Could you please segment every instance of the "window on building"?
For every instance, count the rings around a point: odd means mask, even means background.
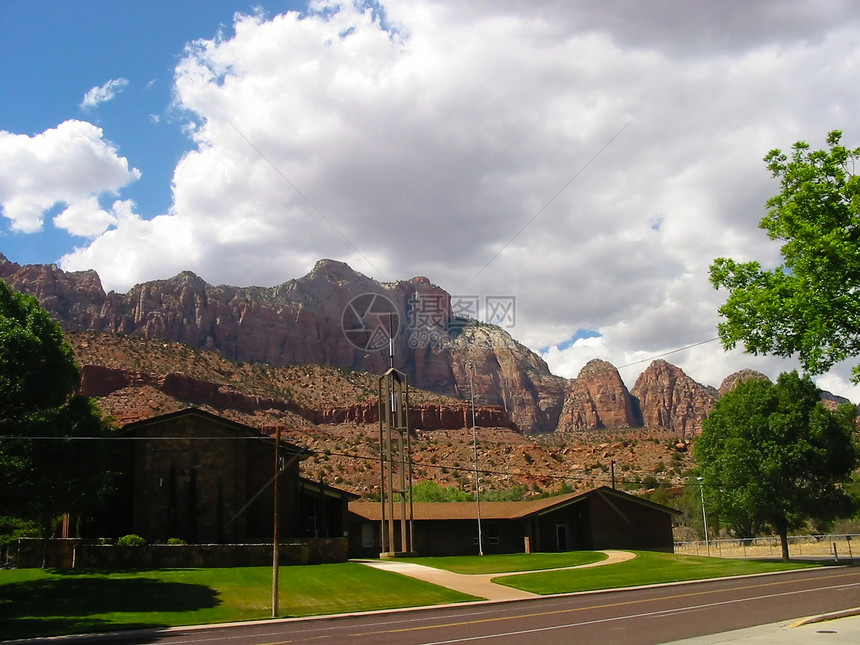
[[[376,542],[375,537],[375,525],[371,523],[363,523],[361,532],[362,538],[362,547],[371,547],[375,546]]]

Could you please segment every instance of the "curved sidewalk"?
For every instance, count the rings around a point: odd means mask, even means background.
[[[587,568],[612,564],[635,558],[635,554],[626,551],[606,550],[601,552],[607,555],[606,559],[583,565],[535,571],[503,572],[488,574],[461,574],[426,566],[394,560],[360,561],[364,565],[401,574],[428,582],[457,591],[489,600],[518,600],[538,597],[540,595],[493,583],[494,578],[548,571]]]

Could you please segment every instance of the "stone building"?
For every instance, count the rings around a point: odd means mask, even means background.
[[[113,538],[128,534],[140,535],[152,543],[179,537],[190,544],[218,544],[272,541],[274,522],[273,482],[275,469],[274,440],[251,427],[193,408],[125,425],[111,447],[111,468],[115,473],[115,490],[104,509],[86,530],[87,536]],[[311,455],[310,451],[286,442],[279,442],[279,460],[282,472],[279,478],[279,530],[283,539],[344,537],[347,529],[347,503],[354,495],[299,476],[299,462]]]

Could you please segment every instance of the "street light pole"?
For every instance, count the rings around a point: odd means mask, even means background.
[[[706,543],[707,555],[710,556],[710,549],[708,531],[707,520],[705,508],[705,504],[703,490],[703,479],[701,476],[696,478],[700,485],[700,493],[702,509],[703,520],[705,539]]]

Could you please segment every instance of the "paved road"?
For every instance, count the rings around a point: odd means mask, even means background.
[[[519,644],[526,640],[544,645],[576,643],[619,643],[637,645],[663,643],[852,608],[860,606],[860,568],[830,568],[782,574],[599,593],[561,596],[522,601],[477,604],[323,619],[279,621],[220,628],[175,629],[159,633],[140,634],[128,642],[178,644],[225,643],[247,645],[301,643],[371,645],[432,645],[485,642]]]

